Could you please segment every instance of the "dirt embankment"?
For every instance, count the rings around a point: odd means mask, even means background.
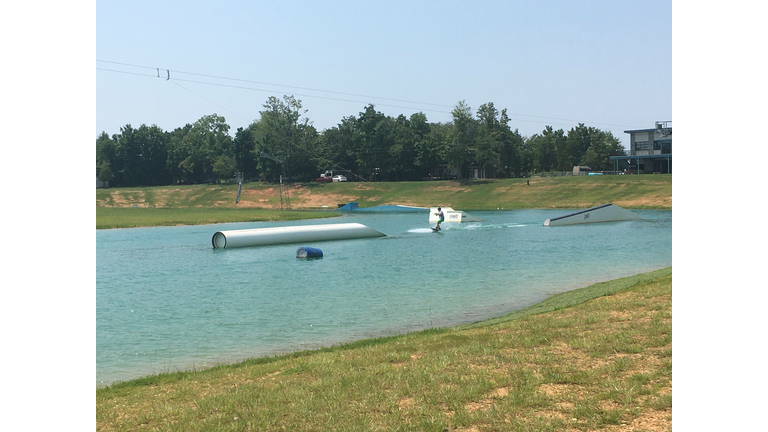
[[[671,181],[661,181],[648,177],[633,182],[610,180],[577,183],[572,180],[545,179],[484,181],[467,184],[456,182],[358,183],[321,185],[315,184],[297,184],[283,185],[282,205],[297,209],[337,208],[339,204],[358,202],[362,205],[381,205],[394,204],[424,206],[440,203],[458,208],[496,208],[498,204],[514,208],[584,208],[609,202],[627,208],[672,208]],[[235,204],[237,189],[231,185],[185,186],[97,190],[97,207],[188,208],[192,207],[274,209],[281,209],[281,186],[259,183],[251,183],[243,186],[239,203]]]

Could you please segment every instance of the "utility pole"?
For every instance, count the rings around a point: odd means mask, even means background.
[[[243,179],[244,177],[242,172],[238,172],[236,176],[238,182],[238,186],[236,200],[236,204],[238,204],[240,200],[240,198],[242,186]]]

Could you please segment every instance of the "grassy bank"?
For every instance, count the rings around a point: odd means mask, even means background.
[[[123,383],[97,390],[97,430],[202,430],[219,431],[252,430],[417,430],[450,431],[521,430],[531,431],[617,429],[648,430],[671,430],[671,268],[562,293],[524,310],[473,325],[422,331],[405,335],[368,340],[325,349],[252,360],[202,371],[165,374]]]
[[[308,210],[325,208],[336,209],[339,203],[356,202],[362,207],[390,204],[412,205],[426,207],[440,205],[465,210],[547,208],[584,208],[609,203],[632,209],[672,209],[672,175],[635,175],[631,176],[580,176],[470,181],[466,182],[446,181],[362,183],[358,182],[323,184],[291,184],[287,189],[292,210]],[[262,217],[280,220],[287,218],[303,219],[320,215],[289,211],[280,212],[280,190],[278,185],[258,183],[246,183],[243,187],[240,204],[236,204],[237,185],[205,185],[112,189],[96,189],[97,227],[114,227],[226,222],[261,220]],[[258,213],[266,210],[279,211],[274,213]]]
[[[238,222],[283,221],[334,217],[338,215],[329,212],[309,211],[285,211],[266,209],[242,209],[220,208],[120,208],[96,207],[96,229],[123,228],[158,226],[193,225]]]

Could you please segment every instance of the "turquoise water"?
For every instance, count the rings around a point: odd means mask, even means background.
[[[97,230],[96,312],[97,346],[97,386],[163,372],[197,369],[248,358],[331,345],[358,339],[477,321],[527,306],[558,292],[672,265],[672,213],[668,211],[636,211],[644,220],[544,228],[544,220],[570,213],[562,210],[521,210],[517,211],[472,211],[485,222],[457,224],[445,222],[443,232],[431,232],[427,213],[357,213],[334,219],[273,223],[249,223],[108,230]],[[212,249],[211,238],[216,231],[277,226],[344,223],[359,222],[387,234],[381,238],[229,249]],[[319,247],[325,257],[308,261],[294,258],[299,246]]]

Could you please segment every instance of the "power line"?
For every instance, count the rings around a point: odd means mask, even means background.
[[[158,69],[154,67],[153,67],[137,65],[126,63],[116,62],[112,61],[100,60],[97,59],[96,61],[99,62],[115,64],[140,68],[154,69]]]
[[[237,116],[246,121],[250,121],[250,120],[224,107],[198,94],[186,88],[175,82],[175,80],[172,82],[179,87],[205,100],[212,104],[217,106]]]
[[[186,79],[173,77],[173,80],[214,86],[254,91],[264,92],[273,94],[277,92],[276,90],[265,89],[242,86]],[[295,96],[337,101],[360,104],[366,104],[371,102],[355,100],[344,99],[313,95],[297,93],[291,93]],[[157,76],[138,73],[117,70],[102,68],[97,68],[97,70],[107,71],[147,77],[155,78]],[[379,106],[384,106],[407,109],[417,109],[419,108],[388,104],[373,104]],[[451,112],[432,109],[420,109],[424,111],[446,113],[450,114]],[[158,68],[149,68],[153,70]]]
[[[367,181],[364,177],[332,161],[317,155],[304,147],[289,139],[280,135],[281,134],[265,122],[260,122],[261,127],[265,127],[269,129],[274,133],[276,137],[286,142],[287,144],[292,145],[304,151],[313,157],[329,164],[333,167],[337,167],[356,176],[363,181]],[[128,74],[155,78],[155,76],[151,75],[101,68],[97,68],[97,70],[101,70]],[[231,112],[231,111],[197,94],[174,82],[178,86],[183,89],[188,91],[193,94],[221,108]],[[160,70],[157,68],[143,67],[149,69],[155,69]],[[239,115],[233,112],[235,115]]]
[[[416,101],[412,101],[399,99],[342,92],[305,87],[264,82],[244,79],[197,73],[173,70],[174,74],[182,74],[233,81],[244,82],[256,84],[305,90],[334,94],[358,97],[384,100],[422,105],[427,105],[440,107],[453,108],[453,105],[447,105]],[[136,65],[124,63],[101,60],[96,60],[100,62],[116,64],[134,67],[150,69],[158,69],[153,67]]]
[[[155,76],[153,75],[149,75],[140,73],[124,71],[111,69],[101,68],[97,67],[96,70],[106,71],[111,72],[121,73],[125,74],[141,76],[155,78]]]
[[[159,71],[157,76],[145,74],[105,68],[95,68],[99,70],[155,78],[164,78],[159,75],[160,69],[168,72],[167,81],[172,71],[174,75],[174,80],[184,82],[253,91],[272,93],[278,92],[278,90],[273,90],[187,79],[179,78],[174,74],[183,74],[196,76],[274,86],[307,90],[326,93],[385,100],[441,107],[450,107],[452,106],[424,102],[420,102],[373,96],[370,96],[311,88],[269,83],[250,80],[189,72],[179,71],[126,63],[102,60],[96,60],[100,62]],[[575,123],[622,127],[632,127],[625,125],[559,118],[507,112],[507,114],[511,120],[519,122],[540,123],[544,120],[559,120],[555,122],[542,122],[551,125],[560,125],[571,126]],[[292,95],[297,96],[351,103],[362,104],[371,103],[363,101],[337,98],[306,94],[295,93]],[[376,105],[413,110],[419,108],[381,103]],[[452,111],[422,108],[421,111],[435,112],[452,115]],[[536,120],[522,119],[517,117],[529,117],[543,120]]]

